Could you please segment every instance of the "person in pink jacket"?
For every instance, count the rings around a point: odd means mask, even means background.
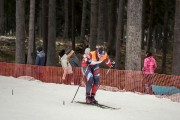
[[[152,55],[152,53],[150,52],[146,52],[146,57],[144,61],[144,66],[142,70],[145,77],[145,85],[146,91],[145,92],[149,94],[153,94],[151,83],[152,85],[152,83],[154,71],[157,67],[156,61]]]

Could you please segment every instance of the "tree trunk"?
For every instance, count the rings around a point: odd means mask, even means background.
[[[4,33],[4,19],[5,21],[4,14],[4,0],[0,0],[0,35],[3,35]]]
[[[28,51],[27,64],[33,64],[34,62],[34,56],[35,58],[34,52],[35,38],[35,34],[33,33],[35,33],[34,29],[35,19],[35,0],[31,0],[30,3],[30,13],[29,28],[29,36],[28,47]]]
[[[48,44],[47,59],[47,66],[55,66],[56,64],[56,51],[55,46],[56,48],[55,44],[56,40],[56,0],[49,0],[49,12],[48,27]]]
[[[141,48],[142,30],[142,5],[143,1],[141,0],[130,0],[128,1],[127,14],[127,35],[126,48],[126,52],[125,69],[128,70],[141,70]]]
[[[90,43],[90,48],[91,50],[95,50],[96,49],[97,37],[97,33],[98,19],[98,0],[91,0],[91,11],[90,26],[90,39],[89,43],[90,41],[89,45]]]
[[[108,1],[110,0],[105,0],[104,5],[105,9],[104,7],[105,12],[104,10],[104,16],[105,20],[104,18],[105,30],[105,37],[104,35],[105,39],[104,37],[105,41],[103,42],[108,42],[109,31],[108,27],[109,29],[109,13],[108,15],[109,11],[109,2]],[[114,47],[115,49],[115,45],[114,43]],[[118,7],[114,8],[117,9],[117,8]],[[114,22],[116,21],[115,19]],[[115,1],[117,0],[113,0]],[[115,28],[114,27],[114,29],[115,29]]]
[[[157,30],[156,33],[157,31],[156,44],[156,48],[159,53],[161,50],[162,40],[161,42],[162,36],[163,31],[162,33],[163,29],[162,31],[162,25],[158,24],[157,26]]]
[[[47,55],[47,51],[48,41],[48,6],[49,0],[42,0],[42,31],[43,45],[43,49],[46,55]]]
[[[99,4],[98,19],[98,38],[97,42],[98,40],[98,45],[104,45],[105,39],[105,27],[106,29],[105,24],[105,18],[106,20],[105,15],[105,9],[108,9],[106,8],[105,8],[105,4],[107,3],[104,3],[108,1],[104,0],[99,0]]]
[[[25,13],[24,0],[16,0],[16,55],[15,57],[16,63],[24,64],[25,62]]]
[[[116,21],[117,16],[116,18],[117,14],[117,2],[116,0],[112,0],[110,1],[110,5],[109,20],[109,32],[108,45],[108,49],[110,53],[115,53],[115,48],[116,50],[115,45],[116,30],[116,28],[117,30],[119,26],[116,26],[116,23],[117,19]],[[120,12],[122,11],[118,11],[118,14],[118,18],[119,16],[121,13],[119,13]],[[117,40],[120,39],[122,38],[117,38]],[[122,10],[120,7],[118,8]],[[118,31],[118,33],[117,36],[119,33]],[[120,35],[122,34],[121,32]],[[119,24],[121,24],[120,22]],[[123,16],[120,16],[121,17]],[[120,18],[121,19],[123,18]]]
[[[72,0],[72,5],[71,3],[72,7],[72,38],[71,36],[72,40],[72,49],[75,50],[75,0]]]
[[[122,33],[124,25],[123,24],[123,18],[124,8],[124,4],[125,0],[119,0],[119,6],[118,15],[118,19],[116,29],[116,51],[115,64],[116,62],[115,67],[116,69],[120,69],[121,65],[121,42],[123,38],[123,33],[122,35],[123,31]]]
[[[64,11],[65,15],[63,16],[65,16],[65,20],[64,29],[63,38],[66,39],[70,36],[68,36],[69,34],[69,8],[68,1],[70,0],[64,0]]]
[[[143,49],[144,51],[145,47],[144,48],[145,45],[145,40],[144,42],[145,34],[145,22],[146,12],[147,0],[144,0],[143,4],[142,13],[142,42],[141,49]]]
[[[83,5],[82,14],[81,27],[81,36],[80,34],[81,38],[82,43],[83,42],[85,38],[85,35],[86,23],[87,9],[87,0],[83,0]]]
[[[176,75],[180,76],[180,48],[179,50],[180,42],[180,0],[176,0],[176,4],[175,19],[174,31],[174,35],[173,50],[173,67],[172,71],[174,75]]]
[[[154,24],[154,18],[155,8],[155,4],[156,0],[150,0],[151,9],[150,10],[150,18],[149,29],[148,38],[147,42],[148,40],[147,50],[150,51],[152,50],[152,36]]]
[[[40,12],[39,13],[37,17],[36,16],[35,14],[35,18],[39,19],[37,20],[38,24],[38,36],[42,37],[42,7],[41,9],[42,5],[42,1],[41,0],[39,4],[40,4],[38,7],[38,10],[36,10]],[[36,7],[36,6],[35,5],[35,7]],[[40,6],[40,9],[39,7]],[[36,22],[36,19],[35,20]],[[35,24],[35,26],[36,26],[36,25]]]
[[[168,13],[169,9],[168,11],[169,7],[167,6],[169,6],[168,2],[169,4],[169,0],[166,0],[165,3],[165,7],[164,22],[164,30],[162,31],[164,31],[163,46],[163,52],[162,59],[161,72],[164,73],[166,72],[166,58],[167,50],[168,36],[168,17],[169,17]]]

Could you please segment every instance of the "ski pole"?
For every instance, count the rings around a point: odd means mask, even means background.
[[[106,73],[104,78],[105,80],[107,76],[111,68],[111,66]]]
[[[107,72],[106,73],[104,78],[102,79],[106,79],[106,78],[109,72],[113,66],[110,66]],[[113,60],[112,64],[114,65],[115,63]]]
[[[105,80],[107,75],[108,75],[109,72],[111,68],[111,66],[106,73],[103,79],[101,80]],[[102,86],[101,85],[100,81],[98,87]]]
[[[104,77],[102,80],[105,80],[108,74],[112,67],[109,67],[109,68]],[[101,84],[100,83],[99,81],[99,88]]]
[[[73,98],[71,102],[72,104],[74,100],[80,87],[80,85],[79,85]],[[86,73],[88,69],[89,65],[88,65],[83,76],[82,77],[81,82],[83,80],[84,76]]]
[[[71,102],[72,104],[74,100],[77,93],[79,89],[80,85],[79,85],[77,90],[76,91],[76,92]]]
[[[108,70],[105,75],[103,79],[101,80],[105,80],[108,74],[111,69],[111,67],[109,67]]]

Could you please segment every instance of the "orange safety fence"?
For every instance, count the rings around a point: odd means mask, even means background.
[[[39,66],[26,64],[20,64],[12,63],[0,62],[0,75],[7,76],[19,77],[22,76],[30,76],[43,82],[53,83],[57,83],[61,84],[63,83],[67,84],[71,84],[72,81],[74,85],[78,85],[83,77],[82,73],[80,68],[78,67],[73,68],[73,75],[67,75],[65,80],[62,79],[63,71],[62,67],[43,66]],[[129,91],[143,93],[145,92],[145,82],[143,73],[141,71],[121,70],[112,69],[108,72],[108,69],[101,69],[100,72],[100,88],[103,89],[107,89],[113,91]],[[154,85],[165,86],[174,87],[180,89],[180,76],[170,75],[160,74],[156,74],[156,72],[153,76],[153,79],[152,84]],[[176,101],[180,102],[180,95],[178,95],[175,101]]]

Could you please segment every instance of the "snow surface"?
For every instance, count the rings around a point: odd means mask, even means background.
[[[10,77],[0,76],[0,120],[180,120],[180,103],[169,101],[171,100],[165,98],[161,99],[156,97],[152,95],[141,95],[129,92],[113,92],[98,90],[96,99],[101,103],[111,106],[115,107],[119,107],[122,109],[116,110],[104,109],[94,106],[78,104],[79,103],[71,103],[78,86],[73,86],[60,84],[46,83],[41,82],[37,80],[29,80],[21,79]],[[74,101],[85,101],[85,87],[80,87],[79,91]]]

